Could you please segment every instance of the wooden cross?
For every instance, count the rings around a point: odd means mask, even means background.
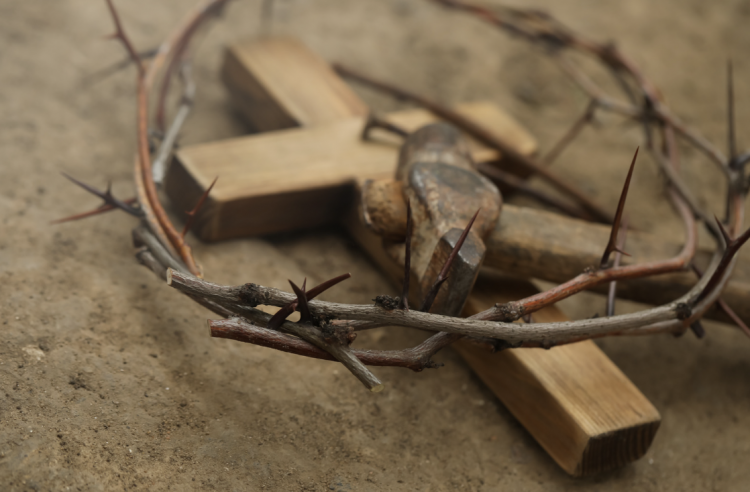
[[[180,210],[189,210],[217,174],[220,178],[196,222],[196,234],[208,241],[311,227],[346,220],[354,237],[380,263],[386,265],[378,244],[349,211],[355,183],[359,180],[392,177],[397,157],[398,140],[379,137],[377,143],[360,139],[369,109],[323,60],[292,38],[272,38],[233,45],[227,52],[223,70],[223,77],[237,107],[260,134],[182,148],[176,155],[164,184],[169,197]],[[620,466],[641,457],[649,447],[661,420],[658,411],[592,341],[545,349],[517,349],[491,354],[464,343],[454,345],[472,368],[562,468],[577,477]],[[509,116],[490,103],[461,104],[458,109],[515,144],[519,153],[532,153],[536,147],[533,138]],[[510,301],[537,292],[530,282],[504,280],[502,284],[481,277],[464,308],[468,315],[500,302]],[[410,131],[436,118],[421,109],[387,114],[387,119]],[[493,151],[473,142],[471,151],[477,162],[501,158]],[[553,306],[534,314],[540,322],[568,319]]]

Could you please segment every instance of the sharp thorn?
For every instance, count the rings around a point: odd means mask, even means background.
[[[604,268],[609,261],[609,257],[612,252],[617,250],[617,238],[623,214],[625,204],[635,164],[638,156],[639,146],[635,152],[621,193],[614,221],[612,226],[609,240],[602,257],[600,264],[600,268]]]
[[[311,300],[330,288],[343,281],[351,277],[351,273],[345,273],[332,279],[325,281],[313,288],[306,292],[307,300]]]
[[[124,202],[115,198],[109,191],[103,192],[63,172],[62,175],[72,182],[90,193],[102,199],[105,203],[122,210],[136,217],[142,217],[142,211],[134,207],[129,203]]]
[[[311,320],[311,317],[304,289],[300,289],[295,283],[290,280],[289,279],[289,283],[297,297],[297,310],[301,313],[300,322],[307,322]],[[302,285],[305,286],[306,283],[306,278]]]
[[[272,330],[277,330],[281,326],[288,316],[292,314],[296,307],[297,303],[293,302],[283,307],[273,315],[267,324],[267,327]]]

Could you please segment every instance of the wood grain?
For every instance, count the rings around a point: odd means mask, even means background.
[[[368,108],[350,88],[338,76],[325,61],[295,38],[287,37],[273,37],[259,40],[247,40],[234,44],[227,49],[221,76],[241,114],[257,131],[267,131],[332,122],[351,117],[364,116],[368,113]]]
[[[393,175],[398,155],[399,138],[376,131],[371,142],[361,140],[360,135],[365,123],[365,117],[351,117],[334,122],[259,134],[222,141],[184,147],[178,151],[165,179],[165,189],[178,210],[190,210],[215,177],[219,178],[205,206],[201,209],[193,229],[202,240],[210,241],[315,227],[339,221],[348,205],[354,181],[360,179],[381,179]],[[457,109],[489,125],[519,136],[519,148],[534,149],[533,139],[497,107],[489,103],[460,105]],[[388,114],[387,119],[409,131],[437,120],[427,111],[416,109]],[[473,159],[485,161],[500,158],[496,152],[475,142],[470,142]]]
[[[642,457],[650,445],[660,424],[660,415],[649,401],[591,340],[551,349],[512,349],[493,354],[468,342],[459,342],[455,347],[483,381],[563,469],[575,476],[585,476],[621,466]],[[481,276],[465,308],[465,314],[470,315],[490,307],[496,302],[505,302],[535,293],[536,289],[528,282],[504,278],[501,282]],[[537,322],[566,321],[567,317],[554,306],[534,314]]]

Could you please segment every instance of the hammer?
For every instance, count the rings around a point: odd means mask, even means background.
[[[368,180],[360,187],[360,220],[369,230],[382,238],[383,248],[392,263],[404,265],[404,242],[407,232],[407,201],[411,204],[415,225],[411,247],[412,298],[424,298],[463,229],[479,209],[477,217],[456,259],[454,269],[447,281],[448,288],[441,289],[434,312],[452,315],[459,315],[481,265],[501,270],[503,274],[525,278],[531,277],[558,283],[569,280],[588,268],[597,267],[610,233],[610,227],[561,216],[556,214],[503,203],[495,186],[477,172],[464,140],[456,129],[444,122],[426,126],[407,136],[400,154],[395,180]],[[692,272],[679,272],[619,282],[618,297],[657,305],[667,303],[687,292],[698,280]],[[682,244],[666,241],[648,232],[628,231],[628,251],[632,256],[623,264],[669,258],[680,250]],[[721,298],[746,322],[750,322],[750,306],[745,301],[750,295],[750,269],[740,262]],[[711,256],[711,251],[700,250],[694,259],[696,267],[705,268]],[[714,308],[708,315],[727,322],[728,317]],[[395,276],[397,270],[392,266],[385,269]],[[594,288],[605,293],[607,285]]]

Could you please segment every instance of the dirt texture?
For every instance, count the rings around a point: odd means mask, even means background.
[[[207,336],[205,320],[210,314],[161,282],[134,260],[129,233],[136,221],[120,212],[54,227],[48,221],[97,206],[97,200],[60,177],[60,170],[103,188],[110,179],[118,197],[131,197],[135,140],[134,68],[103,77],[96,73],[124,56],[121,45],[101,38],[113,29],[103,0],[24,1],[0,0],[0,486],[1,490],[294,490],[325,491],[750,490],[750,341],[730,327],[706,322],[707,336],[702,342],[691,336],[603,340],[600,345],[663,414],[663,424],[646,456],[635,464],[589,479],[568,478],[452,350],[437,356],[446,367],[417,374],[400,369],[375,369],[387,387],[381,394],[370,394],[339,366]],[[448,103],[492,99],[524,123],[547,150],[586,106],[586,99],[536,50],[472,18],[416,0],[312,1],[278,0],[269,31],[296,35],[325,56]],[[750,43],[750,3],[743,1],[592,2],[539,0],[526,5],[546,9],[578,31],[596,39],[615,40],[659,86],[676,112],[723,148],[726,140],[725,63],[734,58],[741,147],[750,124],[750,67],[745,60]],[[208,279],[231,285],[250,281],[287,289],[286,278],[313,284],[348,270],[354,277],[322,298],[360,304],[393,289],[341,230],[330,229],[207,245],[192,240]],[[236,1],[203,37],[195,66],[199,102],[181,140],[184,145],[247,133],[233,110],[218,75],[223,45],[260,32],[261,1]],[[604,115],[555,166],[612,210],[634,148],[641,142],[640,126]],[[628,211],[637,227],[679,237],[680,227],[663,195],[663,181],[653,161],[644,154],[634,174]],[[139,50],[157,46],[193,1],[118,1],[122,19]],[[685,177],[707,207],[721,215],[723,183],[717,170],[695,151],[683,147]],[[396,348],[416,344],[425,334],[390,328],[361,336],[357,346]],[[603,298],[591,295],[562,304],[568,315],[580,317],[603,311]],[[403,107],[401,103],[357,87],[363,98],[380,112]]]

